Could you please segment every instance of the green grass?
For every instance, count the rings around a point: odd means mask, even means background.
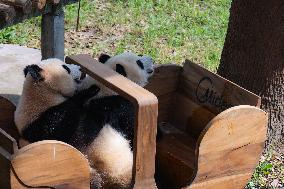
[[[231,0],[163,0],[147,1],[137,0],[125,1],[121,0],[105,1],[94,1],[82,0],[81,19],[80,31],[76,33],[75,31],[77,8],[76,4],[66,7],[66,54],[82,53],[89,53],[96,57],[102,52],[106,52],[112,54],[116,54],[125,51],[132,51],[141,54],[146,54],[150,55],[159,63],[170,63],[168,62],[182,63],[186,57],[195,62],[203,65],[213,71],[215,71],[219,63],[226,32]],[[36,48],[40,47],[39,39],[40,37],[40,19],[36,18],[19,25],[0,31],[0,43],[14,43]]]

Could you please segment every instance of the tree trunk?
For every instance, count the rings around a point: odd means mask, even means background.
[[[218,72],[222,76],[259,95],[262,97],[262,108],[268,112],[270,116],[268,135],[269,136],[268,145],[276,145],[283,148],[284,124],[284,37],[284,0],[233,0],[232,4],[228,30]]]

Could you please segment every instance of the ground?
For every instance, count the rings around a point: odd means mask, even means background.
[[[88,53],[95,57],[104,52],[111,54],[115,54],[120,53],[126,50],[130,50],[139,54],[146,54],[150,55],[155,59],[156,63],[174,63],[181,64],[186,58],[202,65],[215,73],[218,67],[226,34],[231,0],[160,0],[151,1],[133,0],[129,1],[121,0],[100,0],[94,1],[86,0],[82,0],[82,5],[79,31],[75,32],[76,24],[77,4],[66,7],[66,51],[66,55],[82,53]],[[284,188],[284,156],[282,152],[270,149],[261,159],[260,163],[255,172],[252,179],[247,188]],[[40,18],[36,18],[26,22],[0,31],[0,43],[7,43],[18,44],[34,48],[40,48]]]

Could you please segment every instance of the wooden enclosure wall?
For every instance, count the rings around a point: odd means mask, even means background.
[[[158,139],[156,158],[156,178],[161,189],[165,188],[180,189],[181,187],[188,186],[196,174],[198,167],[198,149],[201,141],[197,141],[205,134],[203,133],[208,123],[220,113],[229,108],[243,104],[255,106],[259,107],[260,103],[260,97],[215,74],[210,72],[202,67],[187,60],[183,67],[176,65],[161,65],[156,67],[154,75],[146,88],[157,96],[159,100],[159,110],[158,123],[162,136],[161,140]],[[258,146],[261,150],[261,141]],[[226,128],[225,124],[222,128]],[[252,162],[256,160],[252,158]]]
[[[7,133],[11,134],[12,135],[17,138],[18,137],[18,133],[14,123],[14,116],[15,106],[10,102],[6,99],[0,96],[0,179],[0,188],[2,189],[6,188],[10,188],[10,173],[9,175],[10,167],[10,163],[9,159],[12,153],[13,154],[14,153],[14,149],[18,147],[17,146],[16,141],[11,138]]]
[[[159,105],[158,122],[159,123],[168,121],[171,114],[173,98],[175,97],[175,92],[176,92],[178,88],[179,80],[182,69],[182,67],[177,65],[171,64],[165,64],[163,65],[156,65],[155,68],[155,73],[151,79],[150,79],[149,83],[146,87],[147,91],[148,90],[157,96],[159,101]]]
[[[197,140],[207,123],[218,114],[231,107],[239,105],[243,105],[260,106],[260,97],[217,75],[187,60],[186,60],[182,71],[177,95],[175,97],[174,103],[175,111],[172,112],[173,116],[171,122],[180,129],[187,132],[192,137]]]

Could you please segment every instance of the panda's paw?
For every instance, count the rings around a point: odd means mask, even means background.
[[[81,104],[97,94],[99,94],[97,93],[101,90],[100,89],[98,86],[94,85],[93,85],[87,89],[85,89],[77,93],[73,98],[76,102],[77,100],[79,104]]]
[[[92,96],[97,95],[95,94],[99,94],[97,93],[101,90],[100,89],[97,85],[93,85],[87,89],[88,93]]]

